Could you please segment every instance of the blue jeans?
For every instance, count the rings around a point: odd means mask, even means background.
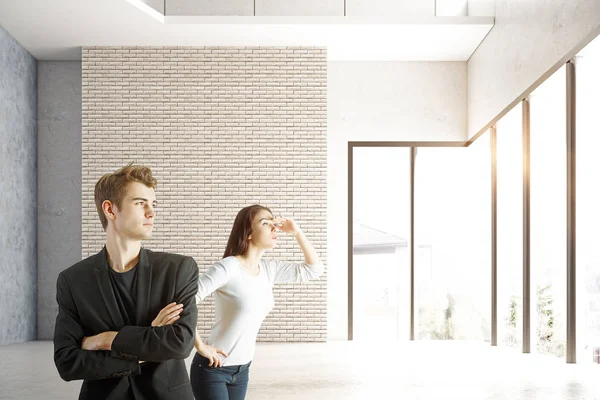
[[[226,366],[218,368],[208,366],[209,360],[198,353],[197,352],[191,364],[190,373],[190,380],[194,396],[196,400],[244,400],[247,390],[249,379],[249,370],[251,362],[244,365]]]

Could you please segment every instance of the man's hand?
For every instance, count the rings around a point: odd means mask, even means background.
[[[172,324],[180,318],[179,314],[180,315],[183,310],[183,304],[176,304],[174,301],[163,308],[158,314],[156,318],[152,321],[151,326],[158,327]]]
[[[102,350],[110,351],[112,347],[112,343],[118,332],[111,331],[107,331],[90,337],[84,337],[81,346],[82,349],[85,350],[97,351]]]

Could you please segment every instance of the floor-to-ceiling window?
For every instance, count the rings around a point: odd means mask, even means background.
[[[353,152],[353,335],[355,340],[408,340],[410,330],[410,149],[403,147],[354,147]]]
[[[469,161],[469,166],[467,174],[468,184],[470,189],[469,204],[466,215],[470,224],[465,235],[465,242],[469,244],[468,250],[464,256],[466,265],[469,265],[477,280],[478,289],[474,290],[472,299],[477,303],[481,327],[481,338],[488,343],[491,339],[491,214],[490,210],[491,198],[491,166],[490,135],[488,131],[468,147],[466,157]]]
[[[565,70],[563,66],[534,91],[530,97],[531,135],[530,158],[530,256],[531,284],[530,288],[531,342],[531,351],[565,358],[566,342],[566,146],[566,100],[565,92],[566,83]]]
[[[566,68],[562,67],[496,123],[496,194],[497,314],[498,342],[500,346],[543,354],[573,360],[567,340],[569,308],[567,280],[569,243],[567,222],[570,200],[568,196],[567,141],[567,85]],[[490,167],[490,142],[487,133],[468,147],[417,147],[414,182],[415,339],[472,339],[489,341],[491,328],[490,285],[491,280]],[[406,339],[410,325],[410,148],[354,148],[355,184],[354,188],[355,338],[368,337],[366,330],[385,332],[387,338]],[[577,359],[579,363],[600,363],[600,265],[596,252],[600,222],[599,159],[595,152],[600,146],[600,132],[596,119],[600,89],[600,39],[596,39],[575,59],[576,83],[576,242],[576,311]],[[524,322],[524,274],[530,271],[529,320]],[[530,132],[529,170],[523,162],[523,131]],[[528,324],[531,347],[523,346],[523,333]],[[523,104],[528,105],[530,124],[523,125]],[[377,213],[391,217],[387,222],[377,220]],[[389,269],[372,269],[380,265],[395,266]],[[529,234],[529,242],[524,241],[524,232]],[[524,259],[524,245],[530,251]],[[375,282],[374,275],[387,282]],[[358,332],[366,320],[365,332]],[[386,209],[386,201],[396,206]]]
[[[600,38],[597,39],[584,49],[576,60],[577,82],[577,153],[576,180],[577,184],[576,205],[576,230],[577,294],[576,298],[577,310],[577,363],[600,363],[600,258],[599,254],[600,232],[600,158],[598,154],[600,147],[600,124],[597,123],[600,110]]]
[[[489,341],[490,329],[490,262],[489,253],[490,245],[489,208],[490,200],[489,139],[483,139],[471,148],[436,148],[426,147],[417,149],[415,169],[415,291],[417,339],[472,340]]]
[[[523,317],[522,313],[523,221],[522,138],[522,112],[520,103],[497,123],[497,275],[498,345],[512,347],[520,349],[522,344],[522,329]]]

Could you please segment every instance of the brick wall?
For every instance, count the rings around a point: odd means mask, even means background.
[[[101,175],[131,162],[151,166],[159,182],[157,197],[159,205],[154,237],[143,245],[151,249],[194,256],[202,272],[222,256],[235,215],[242,206],[257,203],[270,207],[276,215],[289,216],[297,220],[326,264],[326,113],[327,71],[326,50],[319,48],[270,48],[88,47],[82,49],[82,254],[86,257],[99,251],[104,243],[104,235],[93,204],[93,187]],[[259,336],[259,341],[326,341],[326,275],[318,281],[300,285],[279,285],[274,288],[276,306],[265,322]],[[302,255],[294,240],[284,236],[276,249],[264,255],[268,258],[302,260]],[[211,296],[200,305],[198,325],[205,339],[213,321],[214,307]]]

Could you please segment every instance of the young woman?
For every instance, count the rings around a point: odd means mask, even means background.
[[[195,400],[215,399],[240,400],[245,398],[249,379],[249,369],[254,354],[256,337],[263,321],[274,305],[272,288],[275,283],[292,282],[296,283],[318,278],[322,273],[324,268],[315,250],[296,223],[292,219],[274,218],[269,208],[254,204],[240,210],[235,219],[223,258],[210,267],[206,273],[200,275],[197,302],[214,292],[216,313],[215,322],[206,345],[196,333],[195,346],[198,352],[193,359],[190,374]],[[262,259],[263,254],[276,246],[278,231],[293,235],[304,254],[304,263],[295,263]]]

